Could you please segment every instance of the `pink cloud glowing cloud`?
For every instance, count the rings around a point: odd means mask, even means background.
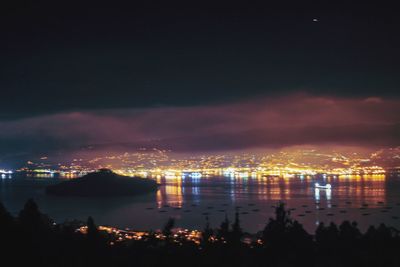
[[[298,145],[323,145],[327,144],[365,146],[396,146],[400,144],[400,99],[385,99],[373,97],[363,98],[318,97],[305,94],[295,94],[286,96],[249,99],[234,103],[184,107],[163,107],[139,109],[117,109],[69,112],[0,122],[0,137],[3,142],[2,149],[7,151],[7,143],[16,143],[21,142],[25,145],[19,149],[38,150],[72,148],[90,144],[101,144],[105,145],[122,144],[133,147],[153,145],[182,152],[264,148],[277,148]]]

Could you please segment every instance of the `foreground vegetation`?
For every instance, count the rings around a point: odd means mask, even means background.
[[[2,245],[0,261],[4,264],[10,262],[12,266],[179,266],[400,266],[400,236],[398,230],[382,225],[376,228],[372,226],[364,233],[360,232],[356,223],[345,221],[338,226],[332,223],[327,226],[320,224],[314,235],[308,234],[300,223],[291,219],[282,202],[276,207],[275,218],[271,218],[263,231],[253,243],[242,242],[244,234],[241,228],[238,213],[233,223],[226,219],[218,229],[211,229],[207,222],[199,244],[183,239],[177,241],[172,232],[174,221],[169,219],[162,232],[162,238],[157,237],[155,233],[139,240],[128,240],[121,242],[111,242],[112,236],[99,230],[95,225],[93,219],[89,217],[85,233],[76,230],[83,225],[77,221],[56,224],[47,216],[41,213],[33,199],[28,201],[15,219],[0,202],[0,238]]]

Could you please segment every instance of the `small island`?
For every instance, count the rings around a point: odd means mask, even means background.
[[[99,170],[88,174],[80,178],[66,181],[46,187],[46,193],[51,195],[66,196],[102,197],[107,196],[129,196],[155,192],[158,190],[158,184],[153,180],[136,177],[131,177],[119,175],[108,169],[101,169]]]

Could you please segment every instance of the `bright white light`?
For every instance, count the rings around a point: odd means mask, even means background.
[[[331,189],[331,184],[327,184],[326,187],[326,188]]]
[[[316,201],[319,201],[320,199],[320,190],[317,188],[315,188],[315,196],[314,196]]]
[[[330,201],[332,197],[331,190],[330,188],[326,190],[326,197],[327,201]],[[330,203],[328,204],[329,206],[330,208]]]
[[[190,175],[191,177],[197,179],[197,178],[201,178],[202,176],[203,175],[199,172],[192,172]]]

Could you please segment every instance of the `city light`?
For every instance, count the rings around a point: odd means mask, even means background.
[[[375,152],[368,155],[352,154],[342,154],[338,152],[320,153],[314,150],[302,149],[290,151],[283,151],[267,154],[259,154],[245,153],[230,155],[223,154],[219,155],[205,155],[182,157],[165,150],[155,150],[100,156],[92,158],[76,158],[69,162],[58,162],[50,163],[52,158],[46,157],[28,161],[26,166],[19,168],[17,172],[27,172],[42,177],[58,175],[69,178],[78,177],[101,168],[108,168],[121,175],[151,178],[163,177],[167,179],[183,179],[187,178],[200,179],[215,176],[222,176],[234,178],[247,179],[282,177],[288,179],[295,177],[320,176],[324,179],[328,177],[343,177],[351,175],[378,175],[387,173],[383,157],[379,158],[379,154]],[[396,148],[392,156],[395,161],[400,154],[400,149]],[[9,174],[11,171],[0,170],[0,173]]]

